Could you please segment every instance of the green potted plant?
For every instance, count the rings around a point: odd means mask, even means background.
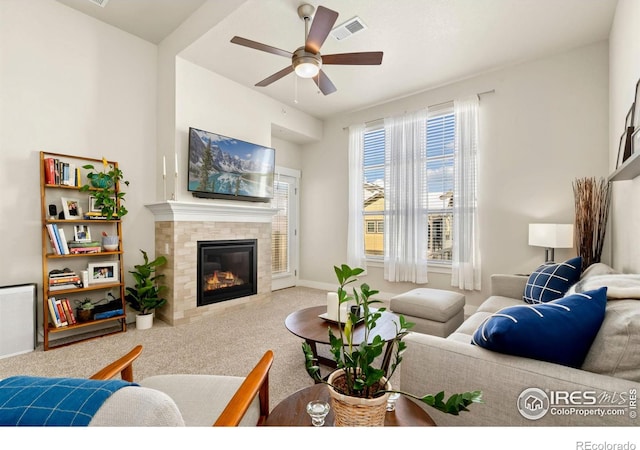
[[[102,215],[108,219],[117,218],[121,218],[128,213],[127,208],[123,205],[125,193],[119,190],[116,194],[116,188],[119,188],[119,184],[122,183],[128,186],[130,181],[124,180],[123,172],[115,165],[110,163],[103,157],[103,171],[96,171],[95,167],[91,164],[82,166],[85,169],[92,170],[86,175],[90,182],[81,187],[80,191],[84,192],[91,191],[96,200],[95,207],[100,209]]]
[[[147,254],[144,250],[140,249],[144,260],[143,264],[134,265],[135,271],[129,271],[133,276],[136,282],[133,287],[126,287],[126,292],[125,299],[128,305],[133,309],[139,313],[136,316],[136,328],[141,329],[151,328],[153,321],[153,311],[157,308],[162,306],[166,303],[166,299],[161,297],[163,292],[167,291],[167,287],[159,282],[164,278],[164,274],[156,274],[157,268],[167,263],[166,257],[162,255],[157,257],[152,261],[150,261]]]
[[[93,310],[95,306],[92,302],[90,298],[86,298],[81,301],[76,301],[76,314],[79,322],[87,322],[91,320],[93,315]]]
[[[482,391],[475,391],[453,394],[445,401],[444,391],[434,395],[417,396],[410,393],[392,389],[389,380],[402,361],[402,353],[407,349],[403,339],[414,324],[407,322],[403,316],[399,316],[395,337],[387,344],[379,335],[369,336],[385,308],[372,308],[371,306],[381,302],[372,298],[379,292],[362,283],[360,290],[354,287],[351,295],[347,293],[346,286],[357,281],[357,276],[365,271],[360,268],[352,268],[344,264],[340,267],[334,267],[339,284],[338,293],[339,304],[351,304],[343,327],[338,327],[339,333],[337,337],[329,326],[330,351],[336,363],[336,369],[326,380],[321,377],[317,359],[308,343],[302,343],[307,373],[318,383],[323,383],[328,385],[337,425],[347,426],[362,425],[362,420],[374,418],[374,422],[366,425],[383,425],[387,399],[391,393],[397,393],[417,400],[446,413],[457,415],[462,411],[468,411],[467,407],[473,403],[482,403]],[[374,366],[374,360],[382,355],[385,345],[394,345],[393,362],[384,369]],[[365,326],[365,336],[360,344],[354,344],[352,331],[354,326]],[[379,412],[366,413],[362,406],[368,403]]]

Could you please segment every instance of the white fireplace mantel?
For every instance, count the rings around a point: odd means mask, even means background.
[[[273,215],[277,213],[279,209],[268,206],[243,205],[231,204],[209,203],[181,202],[168,200],[170,201],[144,205],[154,213],[156,223],[165,221],[174,222],[207,221],[212,222],[250,222],[271,223]]]

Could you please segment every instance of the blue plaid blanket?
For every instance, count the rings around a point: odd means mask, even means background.
[[[0,381],[0,426],[86,426],[103,403],[113,393],[122,387],[129,386],[136,386],[137,384],[119,380],[95,380],[76,378],[52,378],[21,376],[15,376]]]

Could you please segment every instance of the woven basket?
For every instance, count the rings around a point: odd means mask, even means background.
[[[391,393],[386,393],[382,396],[371,399],[348,396],[337,392],[329,385],[328,387],[335,420],[335,426],[351,427],[354,426],[384,426],[387,400]],[[331,373],[328,379],[328,383],[332,384],[333,380],[343,375],[344,370],[340,369]],[[391,387],[390,383],[383,378],[383,382],[386,382],[385,389],[390,391]]]

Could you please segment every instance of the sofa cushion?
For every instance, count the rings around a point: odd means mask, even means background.
[[[545,303],[533,305],[524,304],[503,309],[489,317],[474,333],[471,343],[493,351],[556,363],[576,368],[581,366],[604,320],[606,301],[606,287],[597,290],[573,295]]]
[[[583,370],[633,381],[640,382],[640,331],[640,300],[616,300],[608,301],[604,321],[582,366]]]
[[[523,300],[529,304],[542,303],[548,302],[563,297],[570,287],[579,280],[581,272],[582,258],[579,256],[560,263],[546,263],[538,267],[529,277],[524,291]]]
[[[475,312],[485,312],[494,313],[504,308],[511,306],[522,305],[523,303],[522,298],[513,298],[493,295],[483,302],[478,308]]]
[[[455,331],[455,333],[462,333],[467,335],[472,336],[478,328],[481,325],[493,314],[489,312],[477,312],[472,315],[459,326]],[[469,342],[469,339],[466,341]]]

